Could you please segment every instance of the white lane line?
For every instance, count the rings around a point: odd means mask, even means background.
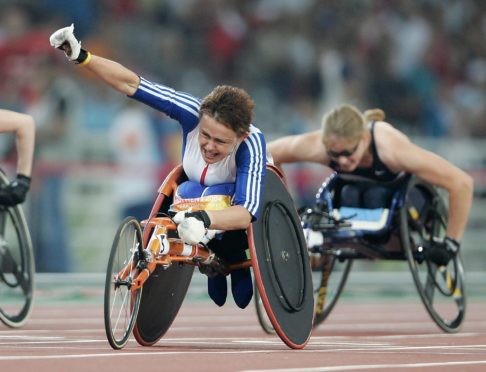
[[[324,323],[317,328],[314,332],[323,332],[331,330],[336,331],[358,331],[370,330],[377,331],[382,330],[389,331],[390,329],[396,332],[400,330],[415,331],[422,331],[425,329],[438,329],[432,321],[412,322],[411,321],[398,323],[392,322],[370,323],[366,323],[356,324],[352,323],[342,324],[338,324]],[[474,322],[468,322],[468,325],[473,326],[477,330],[481,330],[486,329],[486,321],[478,321]]]
[[[342,336],[338,335],[332,336],[326,336],[312,335],[308,345],[317,345],[323,342],[333,344],[347,343],[349,339],[356,340],[372,340],[375,342],[378,340],[384,341],[389,340],[441,338],[448,338],[452,337],[455,339],[464,338],[477,337],[484,334],[479,332],[461,332],[463,333],[451,334],[443,333],[411,334],[360,336]],[[50,334],[55,333],[60,335],[79,334],[89,333],[88,334],[98,333],[102,334],[103,329],[99,328],[85,328],[83,329],[61,329],[53,331],[45,329],[37,329],[33,330],[25,329],[11,329],[4,331],[0,331],[0,341],[14,338],[37,339],[41,337],[49,337],[41,334]],[[200,340],[200,338],[195,338],[183,337],[175,339],[165,337],[160,341],[169,340]],[[234,337],[218,337],[210,339],[234,340]],[[179,329],[174,327],[169,330],[170,334]],[[271,337],[262,334],[262,337]],[[59,337],[65,336],[52,336],[52,338]],[[254,328],[251,326],[244,329]]]
[[[476,361],[468,361],[446,362],[417,363],[403,364],[387,364],[351,365],[328,367],[297,368],[283,369],[248,370],[244,370],[239,372],[320,372],[343,371],[361,370],[386,369],[394,370],[398,368],[413,368],[436,367],[458,366],[475,365],[482,365],[486,364],[486,360],[480,360]]]
[[[54,324],[60,326],[66,324],[73,325],[95,324],[103,324],[103,319],[97,318],[82,318],[66,319],[44,318],[40,319],[39,318],[35,319],[29,319],[26,324],[33,325],[47,325]]]
[[[416,350],[420,352],[427,352],[430,356],[431,354],[456,355],[474,355],[479,352],[486,351],[486,345],[462,345],[446,346],[442,345],[432,346],[407,346],[385,345],[351,344],[340,344],[338,348],[335,344],[324,344],[319,346],[327,349],[318,349],[314,346],[308,346],[305,350],[301,350],[300,353],[329,353],[364,352],[379,353],[402,352],[408,352]],[[204,341],[200,340],[166,340],[156,345],[163,348],[169,346],[184,345],[191,347],[211,346],[212,349],[217,349],[238,348],[238,345],[244,345],[247,347],[278,347],[283,345],[280,340],[271,340],[265,341],[261,340],[241,339],[237,340],[233,339],[227,341],[217,340]],[[58,345],[60,341],[34,341],[17,343],[13,345],[10,343],[4,343],[0,344],[19,349],[25,348],[36,349],[45,349],[54,348],[57,350],[73,348],[67,344],[94,344],[107,343],[107,340],[71,340],[67,339],[62,341],[62,346]],[[193,353],[191,350],[186,353]],[[55,347],[48,345],[56,345]]]
[[[0,345],[6,345],[10,347],[18,347],[42,344],[42,345],[51,344],[57,344],[62,343],[63,345],[65,344],[82,343],[99,343],[103,342],[104,343],[108,341],[104,340],[99,340],[87,339],[77,340],[62,339],[58,340],[42,340],[36,341],[16,342],[16,344],[15,344],[4,342],[6,343],[0,343]],[[61,349],[64,347],[60,346],[57,348]]]
[[[392,337],[393,338],[377,336],[373,341],[369,336],[352,338],[339,336],[337,337],[312,337],[306,348],[315,351],[332,351],[349,349],[353,348],[378,350],[425,350],[435,349],[452,350],[476,348],[486,348],[486,344],[460,344],[456,342],[453,346],[447,345],[401,345],[396,342],[389,342],[395,339],[403,340],[421,337],[436,337],[441,335],[412,335],[414,336]],[[172,344],[209,344],[213,345],[244,344],[262,345],[280,344],[278,337],[265,336],[265,338],[257,337],[213,337],[209,338],[193,337],[171,337],[161,338],[159,344],[163,345]],[[12,345],[12,343],[19,345],[44,344],[67,343],[92,343],[107,342],[103,335],[98,338],[81,338],[78,336],[70,335],[69,331],[65,331],[67,335],[51,336],[35,335],[31,334],[17,335],[4,335],[0,334],[0,345]],[[454,337],[463,338],[467,335],[454,335]],[[322,347],[329,348],[325,350],[317,350]],[[468,336],[475,336],[478,334],[473,333]]]
[[[319,326],[313,333],[318,334],[331,331],[389,331],[391,328],[395,332],[405,331],[410,332],[414,331],[419,332],[430,329],[432,333],[436,331],[436,326],[430,321],[418,322],[403,322],[399,323],[393,322],[369,323],[356,324],[346,323],[348,324],[325,323]],[[46,327],[51,325],[60,326],[64,326],[72,328],[76,325],[83,326],[88,324],[92,328],[98,324],[102,330],[103,324],[103,319],[97,318],[59,319],[41,318],[43,319],[30,319],[27,324],[34,326]],[[213,319],[208,318],[206,319],[200,318],[197,320],[182,319],[176,320],[170,330],[174,332],[180,332],[198,330],[214,330]],[[222,330],[252,330],[261,329],[257,321],[241,320],[235,316],[232,321],[224,322],[219,322],[218,328]],[[471,328],[477,331],[486,331],[486,321],[469,321],[468,324]],[[457,335],[444,334],[444,338]],[[433,333],[436,337],[439,334]],[[381,337],[387,337],[386,335]]]
[[[99,358],[122,357],[154,356],[167,355],[203,355],[205,354],[210,355],[214,354],[218,355],[227,354],[246,354],[265,353],[282,352],[282,350],[252,350],[230,351],[204,351],[199,350],[195,351],[170,351],[136,352],[116,351],[112,351],[108,353],[77,354],[67,355],[55,355],[23,356],[0,356],[0,361],[27,360],[65,359],[76,359]]]
[[[16,341],[17,340],[27,340],[29,341],[33,339],[44,340],[63,340],[66,338],[62,336],[34,336],[30,335],[26,334],[28,335],[0,335],[0,340]]]
[[[451,334],[449,333],[439,333],[417,334],[400,334],[382,335],[360,336],[352,336],[354,340],[355,339],[370,339],[374,340],[378,339],[387,340],[413,339],[444,338],[465,338],[482,336],[484,333],[476,332],[462,332],[460,333]],[[347,339],[351,336],[337,336],[332,337],[328,336],[313,336],[312,340],[324,339],[343,338]]]
[[[208,346],[224,348],[232,347],[231,344],[235,348],[242,344],[255,345],[265,345],[269,346],[274,345],[283,345],[279,339],[264,341],[257,339],[253,340],[249,339],[206,339],[204,340],[200,338],[198,339],[188,339],[184,340],[178,339],[169,339],[161,340],[157,345],[161,347],[178,345],[197,346]],[[57,345],[61,343],[63,345],[56,346],[59,349],[67,348],[64,345],[68,344],[107,343],[109,342],[105,339],[76,339],[62,338],[57,340],[51,339],[46,339],[23,341],[15,340],[0,342],[0,345],[5,346],[18,348],[27,347],[31,347],[39,345]]]

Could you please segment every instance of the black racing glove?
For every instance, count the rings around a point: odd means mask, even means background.
[[[29,191],[31,182],[31,178],[22,174],[18,174],[15,180],[6,186],[0,188],[0,205],[13,206],[24,202],[26,198],[27,192]]]
[[[427,258],[431,261],[440,266],[446,266],[449,262],[452,259],[456,256],[460,249],[460,243],[456,240],[450,237],[446,237],[443,241],[438,243],[434,243],[432,246],[427,249],[426,254]]]

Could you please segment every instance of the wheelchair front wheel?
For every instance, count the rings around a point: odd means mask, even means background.
[[[142,234],[140,223],[133,217],[127,217],[120,225],[115,236],[110,255],[107,270],[105,282],[104,303],[104,318],[106,335],[109,342],[113,349],[122,349],[126,344],[134,327],[138,312],[142,292],[142,288],[135,291],[130,290],[137,271],[137,257],[143,249]]]
[[[425,184],[418,183],[412,186],[416,191],[426,195],[427,205],[421,209],[420,218],[417,222],[417,215],[410,212],[414,204],[407,200],[406,207],[401,209],[401,235],[405,253],[416,287],[421,299],[425,306],[427,311],[436,324],[443,330],[450,333],[458,331],[464,319],[466,309],[465,276],[462,259],[458,253],[446,266],[439,266],[427,258],[425,251],[435,241],[439,241],[444,238],[447,225],[447,207],[436,189]]]
[[[33,250],[29,230],[24,216],[21,207],[18,205],[12,207],[0,206],[0,292],[2,296],[0,303],[0,320],[9,327],[21,327],[26,321],[31,312],[33,303],[34,276],[35,272]],[[2,173],[0,179],[0,183],[4,183],[8,182]]]

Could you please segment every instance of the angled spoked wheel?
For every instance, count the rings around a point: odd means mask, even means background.
[[[0,293],[1,297],[0,306],[0,320],[8,326],[13,328],[20,327],[25,323],[32,310],[35,268],[32,244],[28,227],[21,207],[18,205],[12,207],[0,206]],[[5,185],[9,182],[4,174],[0,171],[0,185]]]
[[[275,330],[270,320],[267,315],[266,311],[264,307],[263,301],[259,292],[258,287],[256,281],[254,281],[254,302],[256,310],[259,323],[265,333],[274,334]]]
[[[417,180],[412,180],[406,206],[401,212],[401,233],[405,252],[417,290],[429,314],[437,325],[443,330],[450,333],[458,331],[464,319],[466,307],[466,300],[463,263],[459,254],[445,266],[439,266],[427,258],[426,249],[435,241],[442,241],[445,235],[447,224],[447,208],[442,198],[434,188]]]
[[[141,288],[135,291],[131,290],[133,278],[136,273],[137,260],[134,258],[143,247],[141,226],[137,219],[133,217],[127,217],[120,225],[114,239],[109,259],[105,283],[104,304],[104,318],[106,335],[111,346],[115,349],[120,349],[124,347],[128,341],[136,320],[142,291]]]
[[[326,319],[331,312],[338,300],[344,288],[352,266],[352,259],[343,259],[339,258],[339,251],[332,249],[319,254],[315,254],[311,256],[311,263],[314,287],[315,312],[314,319],[314,327],[316,327]]]

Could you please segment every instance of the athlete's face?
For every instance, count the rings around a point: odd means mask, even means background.
[[[331,135],[325,143],[327,155],[330,159],[338,164],[340,170],[346,172],[351,172],[355,170],[360,163],[366,149],[364,138],[360,138],[358,141],[354,140],[350,140],[332,135]]]
[[[216,163],[223,159],[232,152],[235,147],[239,142],[241,140],[233,130],[209,116],[204,114],[200,120],[199,131],[199,143],[201,154],[205,162],[209,164]]]

